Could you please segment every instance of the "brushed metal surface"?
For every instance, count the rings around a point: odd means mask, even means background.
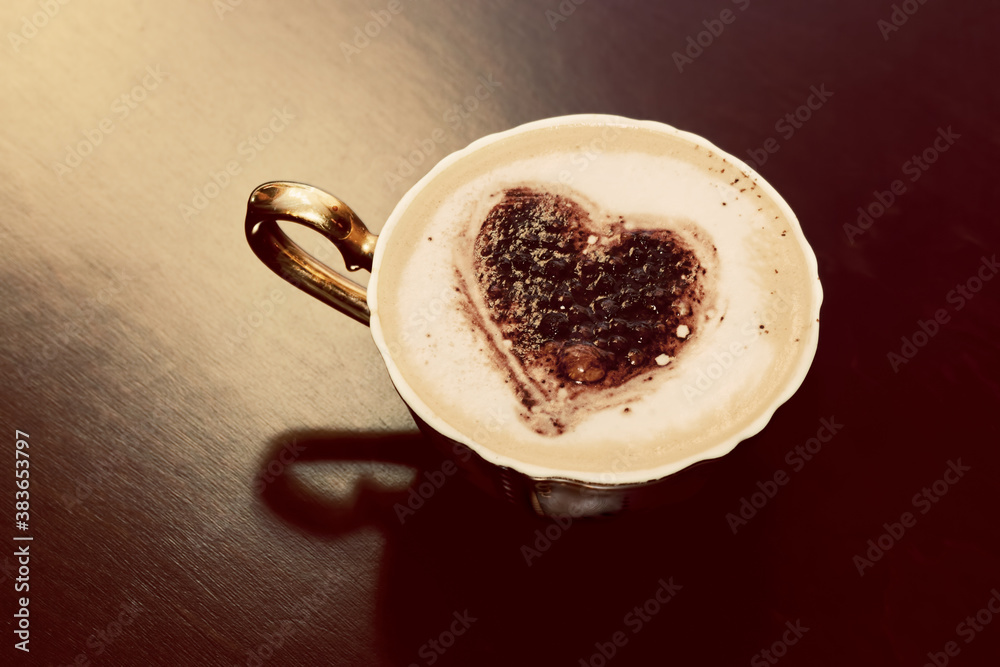
[[[788,652],[803,664],[916,664],[953,637],[955,625],[985,604],[1000,569],[996,525],[998,281],[974,283],[998,248],[993,160],[1000,142],[993,6],[927,2],[892,25],[893,3],[697,2],[510,2],[182,0],[171,4],[10,0],[2,5],[0,132],[0,418],[3,442],[0,601],[6,620],[5,664],[236,665],[586,664],[620,632],[613,664],[744,664],[780,640],[787,621],[811,628]],[[705,486],[689,501],[618,522],[577,523],[557,529],[485,498],[425,444],[381,365],[367,329],[275,277],[245,246],[243,220],[248,194],[260,183],[284,178],[314,184],[342,197],[376,233],[396,202],[436,161],[474,139],[530,120],[581,111],[659,120],[702,135],[743,159],[761,156],[760,172],[789,200],[817,254],[827,294],[819,355],[803,387],[763,432],[717,464]],[[30,433],[30,528],[15,529],[15,429]],[[860,576],[854,559],[908,510],[917,523]],[[925,515],[912,500],[958,460],[971,467]],[[734,531],[727,518],[781,470],[791,479]],[[31,535],[30,592],[17,593],[13,535]],[[898,181],[905,190],[858,235],[848,225]],[[968,665],[999,652],[992,626],[960,649]],[[30,597],[30,654],[13,648],[20,595]],[[818,454],[796,455],[818,432],[824,418],[845,425]],[[940,326],[910,358],[891,360],[941,310]],[[315,235],[298,241],[335,265],[338,259]],[[649,602],[670,581],[683,586],[663,609]],[[906,166],[932,148],[926,170]],[[658,610],[636,626],[634,607]]]

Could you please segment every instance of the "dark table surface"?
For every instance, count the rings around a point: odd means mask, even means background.
[[[5,664],[74,665],[992,665],[1000,664],[1000,543],[998,539],[998,319],[996,158],[1000,134],[996,77],[998,10],[990,3],[926,1],[511,2],[187,0],[173,4],[12,0],[2,6],[4,91],[0,135],[0,314],[0,409],[7,471],[0,471],[5,546],[0,557]],[[558,528],[494,500],[455,475],[402,524],[393,508],[444,461],[423,441],[387,378],[367,330],[279,280],[251,255],[242,230],[246,196],[261,182],[282,178],[310,182],[344,197],[376,231],[405,191],[439,159],[483,135],[531,120],[584,111],[658,120],[699,134],[757,167],[794,208],[817,255],[825,292],[820,347],[808,378],[763,432],[712,464],[706,485],[693,497],[662,509]],[[15,474],[30,463],[26,530],[17,529]],[[426,162],[403,168],[413,148],[438,136]],[[25,434],[30,458],[16,459],[18,431]],[[14,648],[26,621],[29,654]]]

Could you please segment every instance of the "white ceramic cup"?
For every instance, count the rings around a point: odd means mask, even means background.
[[[446,157],[402,197],[377,237],[369,232],[350,208],[339,199],[312,186],[291,182],[269,182],[258,187],[249,198],[246,220],[246,236],[253,251],[269,267],[291,283],[368,326],[397,390],[427,437],[457,459],[473,480],[488,491],[547,516],[585,516],[614,514],[630,507],[656,505],[687,494],[701,482],[696,465],[728,453],[741,441],[761,431],[781,404],[791,397],[804,380],[817,348],[819,312],[822,296],[815,258],[792,211],[778,193],[747,165],[698,136],[656,122],[601,115],[573,115],[537,121],[479,139],[466,148]],[[391,252],[400,225],[412,224],[405,214],[425,189],[474,154],[492,150],[501,141],[568,126],[590,128],[596,141],[609,132],[649,131],[665,134],[723,158],[776,204],[799,248],[811,282],[809,303],[801,304],[800,316],[810,323],[794,361],[794,370],[773,400],[742,426],[738,433],[670,462],[620,476],[610,471],[583,475],[576,471],[532,464],[503,455],[445,421],[412,386],[396,362],[405,351],[382,326],[379,280],[399,268],[385,259]],[[372,273],[367,290],[316,260],[284,234],[278,222],[295,222],[317,230],[338,247],[350,271],[365,268]]]

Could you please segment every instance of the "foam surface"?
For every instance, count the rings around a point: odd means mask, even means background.
[[[377,318],[402,380],[453,429],[480,444],[486,457],[566,471],[567,475],[612,482],[632,479],[635,472],[690,458],[740,432],[771,409],[815,344],[816,276],[802,248],[799,227],[752,177],[714,151],[671,136],[642,129],[581,127],[543,128],[504,139],[457,161],[418,192],[394,226],[379,267]],[[526,182],[579,191],[602,210],[615,213],[639,228],[666,227],[715,246],[718,261],[710,278],[717,295],[703,331],[685,346],[684,355],[651,372],[656,377],[639,391],[626,392],[561,434],[539,435],[522,415],[524,408],[486,333],[467,316],[468,300],[455,266],[467,268],[464,257],[472,255],[472,241],[499,192]]]

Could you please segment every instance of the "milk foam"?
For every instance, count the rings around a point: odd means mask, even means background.
[[[801,232],[764,185],[710,147],[693,145],[682,138],[644,129],[578,126],[538,129],[514,135],[461,158],[419,191],[392,226],[392,240],[380,258],[375,314],[402,381],[456,433],[479,444],[478,451],[490,461],[560,471],[566,476],[605,482],[638,481],[645,471],[695,458],[765,418],[811,358],[815,346],[818,281],[812,256],[803,251]],[[655,381],[622,402],[590,414],[563,435],[540,435],[519,415],[524,409],[505,370],[495,364],[491,342],[465,313],[468,303],[456,271],[456,253],[470,253],[477,228],[505,188],[528,182],[537,188],[570,186],[598,206],[644,228],[652,224],[700,231],[716,249],[718,263],[711,278],[717,293],[706,335],[695,335],[678,358],[653,372]]]

